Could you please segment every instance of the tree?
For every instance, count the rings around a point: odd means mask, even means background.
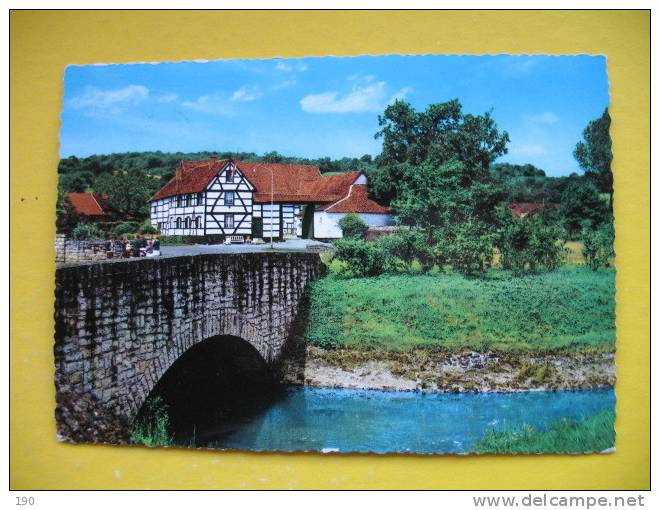
[[[73,230],[72,235],[73,239],[78,240],[96,240],[103,239],[103,235],[101,231],[94,225],[83,223],[79,223]]]
[[[502,225],[494,242],[500,253],[500,263],[504,269],[512,269],[519,272],[527,270],[536,271],[541,269],[550,271],[556,269],[562,261],[564,254],[563,231],[556,220],[552,220],[552,215],[542,212],[523,218],[516,218],[505,208],[501,208],[499,214]]]
[[[507,152],[506,145],[510,138],[506,132],[500,133],[489,112],[482,115],[463,114],[461,103],[457,99],[443,103],[430,104],[424,112],[416,112],[409,103],[399,100],[388,106],[379,118],[380,131],[374,137],[383,139],[383,148],[378,160],[379,168],[369,174],[373,195],[389,202],[397,197],[396,183],[403,178],[406,170],[424,163],[440,166],[453,161],[463,164],[465,169],[464,176],[468,181],[484,177],[493,161],[499,156]]]
[[[593,229],[608,221],[611,217],[608,211],[607,206],[599,196],[598,190],[592,181],[584,178],[575,178],[570,180],[561,197],[560,212],[566,230],[569,238],[573,238],[585,228]]]
[[[157,182],[145,175],[144,171],[132,169],[124,174],[115,175],[105,174],[100,175],[96,180],[94,184],[95,191],[106,196],[108,205],[115,213],[121,217],[144,217],[148,215],[148,201],[158,185]]]
[[[587,176],[592,179],[600,191],[610,195],[610,209],[612,206],[613,184],[613,177],[611,169],[612,156],[611,139],[609,131],[611,122],[607,107],[601,117],[590,122],[583,131],[583,140],[577,143],[573,155]]]
[[[359,239],[363,239],[368,231],[369,227],[359,215],[354,213],[348,213],[339,220],[338,224],[342,231],[343,238]]]
[[[586,228],[583,234],[584,245],[582,253],[585,259],[587,266],[594,271],[602,267],[608,267],[610,259],[614,257],[614,250],[613,246],[614,238],[614,233],[612,223],[601,226],[597,229]]]

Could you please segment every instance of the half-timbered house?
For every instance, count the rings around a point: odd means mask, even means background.
[[[263,237],[283,238],[308,237],[326,238],[341,237],[341,230],[323,228],[348,212],[377,215],[367,221],[379,225],[389,223],[389,210],[366,198],[366,176],[358,171],[323,178],[317,166],[290,164],[241,162],[212,158],[206,161],[181,161],[175,175],[151,200],[151,222],[164,235],[206,236],[215,235],[248,237],[253,235],[253,218],[261,218],[262,228],[258,234]],[[322,213],[329,219],[317,221],[316,215]],[[342,208],[335,211],[328,210],[336,203]],[[351,204],[359,206],[360,210],[349,211]],[[355,191],[354,186],[362,186],[364,193]],[[361,201],[354,200],[359,194]],[[368,202],[367,212],[364,204]]]

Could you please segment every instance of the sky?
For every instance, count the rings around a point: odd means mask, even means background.
[[[61,157],[132,151],[160,150],[166,152],[222,151],[266,153],[273,150],[288,156],[337,158],[379,154],[383,140],[373,138],[378,129],[378,116],[394,99],[404,99],[419,111],[431,104],[458,98],[465,113],[482,114],[490,110],[500,130],[509,132],[508,153],[497,160],[519,164],[530,163],[545,170],[548,175],[567,175],[580,169],[571,154],[588,122],[600,116],[609,103],[606,59],[602,56],[432,56],[318,57],[313,58],[71,66],[66,68],[60,144]]]

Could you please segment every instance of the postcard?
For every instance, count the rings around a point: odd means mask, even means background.
[[[57,433],[60,441],[234,450],[339,453],[477,454],[606,453],[615,448],[615,271],[612,162],[607,65],[605,56],[490,55],[394,55],[69,66],[65,73],[58,176],[54,353]]]

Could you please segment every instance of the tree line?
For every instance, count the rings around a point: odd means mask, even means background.
[[[338,242],[337,257],[348,263],[347,270],[366,275],[385,270],[388,261],[409,261],[412,253],[423,269],[451,267],[462,272],[471,273],[485,270],[493,263],[495,249],[499,253],[501,266],[519,271],[557,268],[562,259],[564,242],[568,239],[583,239],[585,260],[593,267],[606,264],[613,253],[611,147],[608,111],[587,125],[573,153],[584,174],[570,176],[549,187],[560,206],[558,210],[548,208],[527,218],[515,218],[508,209],[512,191],[506,184],[514,180],[544,178],[545,172],[530,165],[494,165],[494,161],[507,152],[508,132],[499,130],[490,112],[480,115],[465,114],[458,100],[429,105],[424,111],[417,111],[405,101],[397,101],[387,107],[379,119],[380,128],[375,137],[383,139],[383,149],[378,159],[378,167],[369,173],[370,191],[374,199],[389,204],[398,224],[407,228],[391,238],[369,243],[349,234],[347,240]]]

